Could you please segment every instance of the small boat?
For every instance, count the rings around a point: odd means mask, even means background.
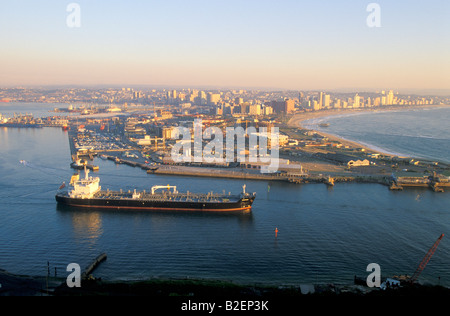
[[[83,167],[85,167],[87,163],[86,161],[81,159],[77,159],[77,160],[72,162],[70,165],[73,169],[76,169],[81,170],[85,168]]]

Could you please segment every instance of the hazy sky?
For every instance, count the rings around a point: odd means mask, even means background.
[[[0,86],[69,84],[154,85],[244,87],[262,87],[286,89],[391,88],[450,89],[450,0],[361,1],[239,0],[201,0],[118,1],[104,0],[68,1],[0,0]],[[69,28],[65,20],[71,13],[65,10],[71,2],[79,3],[81,27]],[[370,2],[379,3],[381,27],[368,27],[366,20],[370,13],[365,10]]]

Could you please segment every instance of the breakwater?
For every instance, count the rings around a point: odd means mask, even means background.
[[[429,177],[433,180],[422,181],[427,177],[408,177],[408,181],[404,181],[404,177],[400,178],[401,182],[398,181],[390,175],[378,174],[331,175],[327,174],[295,174],[283,172],[269,173],[259,173],[259,171],[236,167],[232,168],[223,168],[171,165],[152,165],[124,159],[114,156],[102,155],[108,160],[114,161],[117,164],[124,164],[132,167],[144,169],[148,174],[170,175],[192,177],[205,177],[235,179],[273,181],[287,182],[296,184],[323,183],[329,186],[333,186],[337,183],[374,183],[387,186],[392,190],[401,190],[405,187],[420,187],[429,188],[436,192],[444,192],[444,188],[450,187],[450,183],[445,176],[439,179],[436,175]]]

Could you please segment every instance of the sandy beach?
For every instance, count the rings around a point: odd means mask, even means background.
[[[289,120],[288,125],[292,127],[305,128],[302,124],[304,121],[309,120],[329,117],[338,116],[344,116],[356,114],[362,114],[376,112],[399,111],[415,110],[420,109],[442,107],[449,106],[440,104],[441,105],[413,106],[398,106],[380,107],[356,109],[335,109],[316,111],[297,113]],[[321,131],[314,130],[320,135],[327,138],[332,141],[337,141],[341,143],[345,146],[356,148],[363,148],[366,152],[379,153],[388,156],[399,156],[388,152],[383,152],[382,149],[375,149],[364,144],[344,139],[338,136]]]
[[[292,127],[305,128],[301,123],[307,120],[322,118],[340,115],[348,115],[354,113],[367,113],[373,111],[367,110],[323,110],[325,111],[307,112],[296,114],[289,120],[288,124]],[[391,156],[390,154],[374,150],[365,145],[352,141],[347,140],[339,137],[335,135],[324,132],[323,131],[315,130],[319,135],[326,137],[331,141],[337,141],[341,143],[345,146],[348,146],[354,148],[364,148],[366,152],[380,153]]]

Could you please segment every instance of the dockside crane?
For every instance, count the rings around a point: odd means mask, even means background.
[[[420,263],[413,275],[408,281],[411,283],[415,283],[435,252],[440,242],[444,236],[444,234],[441,234],[440,236],[429,250]]]

